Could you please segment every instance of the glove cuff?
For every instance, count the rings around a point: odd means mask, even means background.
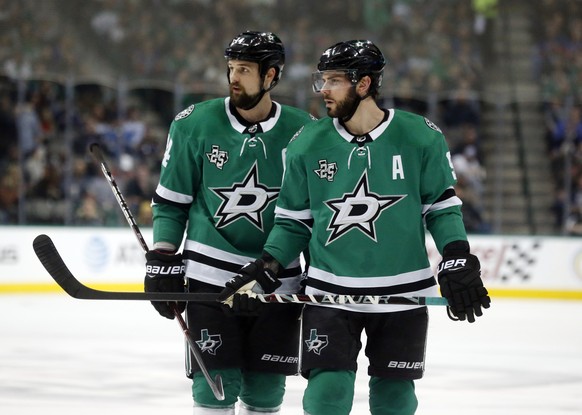
[[[468,241],[462,240],[457,240],[459,241],[454,241],[447,244],[443,249],[443,257],[448,256],[462,254],[466,254],[470,253],[470,246]]]
[[[263,268],[263,271],[257,274],[257,281],[265,293],[271,293],[281,286],[281,282],[277,277],[274,271],[268,268]]]
[[[146,261],[152,261],[173,262],[182,261],[182,254],[169,251],[159,250],[161,249],[152,250],[148,251],[145,255]]]
[[[268,269],[272,271],[277,278],[281,269],[281,265],[272,255],[265,251],[264,250],[260,259],[263,263],[263,268]]]

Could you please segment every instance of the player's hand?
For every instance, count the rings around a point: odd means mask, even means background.
[[[151,250],[146,253],[146,275],[144,281],[144,288],[145,292],[166,292],[181,293],[185,291],[185,267],[182,261],[182,255],[158,250]],[[179,313],[183,313],[186,307],[186,302],[171,302],[151,301],[152,304],[159,314],[169,319],[174,319],[173,306],[177,309]]]
[[[444,251],[442,262],[438,265],[437,274],[442,296],[448,300],[449,305],[449,309],[453,316],[462,321],[467,320],[471,323],[475,321],[475,316],[483,316],[482,308],[490,308],[490,298],[480,276],[480,263],[477,257],[467,252],[448,252]]]
[[[226,305],[225,311],[231,311],[238,314],[253,315],[257,313],[262,303],[256,298],[256,294],[271,293],[275,291],[281,284],[274,271],[265,267],[265,263],[262,259],[258,259],[253,262],[247,264],[240,269],[238,274],[225,284],[225,288],[218,294],[218,300]]]
[[[240,293],[236,293],[232,295],[231,300],[222,304],[223,311],[228,315],[249,316],[258,316],[264,303],[256,298],[256,293],[251,291],[250,292]]]

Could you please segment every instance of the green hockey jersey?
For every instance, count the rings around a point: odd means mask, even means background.
[[[365,136],[352,136],[336,118],[325,118],[306,126],[287,148],[286,169],[276,209],[276,223],[264,249],[285,265],[308,245],[311,259],[306,288],[306,294],[347,294],[429,296],[437,294],[436,284],[425,247],[425,229],[431,233],[440,252],[448,242],[467,239],[460,210],[461,202],[454,192],[455,176],[445,138],[439,128],[426,118],[401,110],[386,110],[385,121]],[[336,306],[366,312],[397,311],[403,307],[378,305]]]
[[[231,106],[229,97],[206,101],[189,107],[176,116],[170,127],[166,149],[162,162],[160,178],[153,200],[154,242],[164,241],[180,247],[186,230],[183,253],[186,266],[186,276],[221,287],[246,263],[260,257],[268,234],[274,223],[274,208],[279,194],[284,166],[283,161],[284,150],[295,133],[305,124],[313,121],[313,117],[301,110],[274,103],[269,119],[255,124],[246,123]],[[282,275],[283,284],[279,292],[296,292],[301,271],[296,255]]]

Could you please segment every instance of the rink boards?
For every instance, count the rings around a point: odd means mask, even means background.
[[[39,233],[49,235],[69,268],[76,277],[85,283],[99,289],[141,291],[144,271],[144,257],[140,246],[131,230],[124,228],[82,227],[69,228],[63,227],[20,227],[2,226],[0,230],[0,293],[36,293],[60,291],[36,257],[32,248],[32,241]],[[483,280],[493,296],[574,299],[582,300],[582,245],[578,238],[562,237],[491,235],[470,235],[469,239],[473,252],[481,260]],[[427,235],[427,249],[433,268],[439,263],[440,256],[435,248],[431,238]],[[151,228],[142,228],[146,243],[151,244]]]

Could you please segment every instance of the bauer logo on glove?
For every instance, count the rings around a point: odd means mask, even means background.
[[[445,262],[444,261],[440,263],[437,269],[437,274],[440,274],[443,270],[454,271],[460,270],[464,268],[467,264],[467,259],[463,258],[458,258],[453,260],[449,260]]]
[[[185,265],[175,265],[173,266],[169,265],[163,266],[165,265],[154,265],[146,264],[146,274],[151,277],[154,277],[162,275],[174,276],[177,275],[183,275],[185,272]]]

